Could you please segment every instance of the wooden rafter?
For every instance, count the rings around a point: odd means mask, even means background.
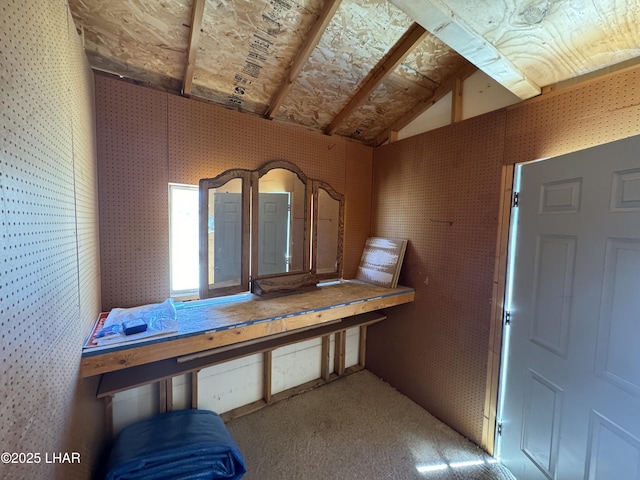
[[[205,0],[193,0],[191,22],[191,26],[187,59],[181,94],[189,96],[191,94],[191,90],[195,67],[196,54],[198,49],[199,37],[202,23]]]
[[[462,121],[462,105],[463,101],[462,96],[463,83],[463,79],[457,76],[452,91],[451,123],[456,123]]]
[[[271,100],[265,114],[265,118],[272,119],[290,90],[308,59],[319,42],[324,32],[329,24],[340,4],[342,0],[328,0],[320,14],[318,19],[312,27],[304,43],[301,47],[297,56],[293,61],[283,84],[274,95]]]
[[[450,92],[454,90],[457,84],[462,82],[479,69],[470,63],[466,63],[465,65],[452,75],[435,90],[431,96],[421,101],[375,139],[371,144],[377,146],[385,142],[390,136],[391,132],[397,132],[406,126],[410,123]]]
[[[530,79],[500,51],[452,10],[443,0],[389,0],[446,44],[516,95],[522,99],[526,99],[540,94],[541,88]]]
[[[383,80],[386,75],[395,70],[395,69],[417,45],[421,43],[424,38],[428,33],[423,27],[416,23],[414,23],[392,48],[389,52],[370,73],[367,80],[357,92],[324,130],[326,134],[331,135],[343,120],[349,116],[369,95]]]

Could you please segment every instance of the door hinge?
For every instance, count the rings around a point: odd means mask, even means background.
[[[513,207],[518,207],[519,203],[519,192],[514,192],[513,197]]]
[[[496,432],[498,436],[502,436],[503,426],[502,422],[497,422],[496,427]]]
[[[512,321],[511,311],[505,311],[504,316],[504,324],[507,325],[511,325]]]

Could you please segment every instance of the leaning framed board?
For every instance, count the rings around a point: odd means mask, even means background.
[[[372,284],[389,288],[394,288],[398,285],[398,280],[407,244],[407,240],[403,239],[392,238],[370,237],[366,242],[358,269],[356,279]]]

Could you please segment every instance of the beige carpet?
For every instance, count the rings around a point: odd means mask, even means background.
[[[247,473],[242,480],[342,480],[413,479],[510,480],[514,478],[504,467],[496,463],[482,450],[442,423],[416,404],[368,371],[362,371],[316,389],[269,406],[252,414],[230,421],[227,425],[239,446],[247,464]]]

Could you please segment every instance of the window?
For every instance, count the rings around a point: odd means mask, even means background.
[[[199,230],[198,223],[198,202],[199,194],[198,187],[194,185],[169,184],[170,232],[170,296],[175,297],[187,297],[197,295],[199,287],[199,255],[198,234]]]

